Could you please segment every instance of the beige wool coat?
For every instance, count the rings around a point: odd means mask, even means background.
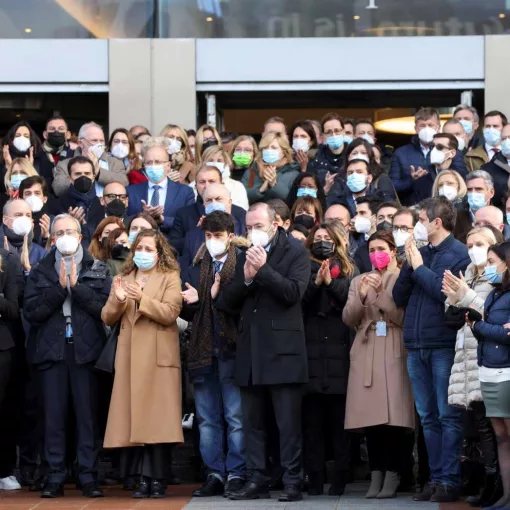
[[[356,429],[379,425],[387,425],[414,428],[414,405],[411,387],[406,365],[406,350],[403,344],[402,324],[405,311],[396,307],[392,297],[392,289],[400,271],[396,268],[387,270],[383,275],[382,283],[383,289],[378,295],[371,287],[363,304],[359,292],[362,275],[355,278],[351,283],[347,303],[343,311],[343,320],[346,325],[356,328],[356,336],[350,352],[350,367],[347,394],[345,429]],[[387,333],[386,337],[376,336],[376,323],[382,319],[387,323]]]
[[[102,321],[111,326],[121,319],[121,324],[116,353],[114,382],[104,443],[107,448],[135,446],[150,444],[183,442],[181,400],[181,369],[178,327],[176,321],[182,307],[181,284],[178,272],[164,273],[153,271],[145,285],[139,307],[130,299],[120,303],[115,296],[113,286],[108,300],[102,311]],[[135,281],[135,271],[121,278],[132,285]]]

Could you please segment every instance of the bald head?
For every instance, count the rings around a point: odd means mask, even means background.
[[[480,208],[480,209],[476,211],[474,219],[474,227],[482,227],[490,225],[499,230],[503,233],[504,227],[504,219],[503,212],[495,206],[489,206],[491,205]]]
[[[216,183],[211,183],[204,189],[202,197],[205,206],[212,203],[221,203],[225,204],[226,212],[230,214],[231,213],[232,201],[230,197],[230,193],[226,187],[222,184]]]
[[[343,205],[339,204],[336,204],[331,206],[327,209],[324,217],[326,221],[333,220],[338,220],[346,227],[348,226],[351,219],[350,211]]]

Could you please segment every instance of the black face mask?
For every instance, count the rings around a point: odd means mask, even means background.
[[[379,231],[392,231],[393,229],[393,224],[387,221],[380,222],[382,223],[377,224],[376,230]]]
[[[122,218],[125,213],[126,209],[126,205],[119,199],[115,199],[110,202],[105,206],[107,216],[115,216],[120,218],[121,216]]]
[[[85,176],[83,176],[78,178],[72,183],[77,191],[84,194],[88,193],[92,187],[93,181],[89,178]]]
[[[121,244],[117,244],[112,248],[111,255],[112,259],[117,260],[126,260],[127,257],[130,251],[131,250],[127,247]]]
[[[218,144],[218,142],[215,138],[214,140],[210,140],[205,142],[202,146],[201,154],[203,154],[207,148],[215,146],[219,145]]]
[[[308,230],[310,230],[315,224],[315,220],[313,216],[306,214],[301,214],[297,216],[294,219],[293,223],[295,224],[299,224],[303,226]]]
[[[334,255],[335,245],[332,241],[319,241],[313,243],[311,247],[311,252],[317,259],[324,260]]]
[[[66,133],[55,131],[56,132],[52,132],[48,133],[48,136],[47,141],[50,146],[56,149],[57,149],[65,144],[66,137]]]

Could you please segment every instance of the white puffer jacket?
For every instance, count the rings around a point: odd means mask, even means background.
[[[448,403],[453,406],[466,408],[470,408],[472,401],[482,401],[478,371],[477,356],[478,343],[469,326],[465,326],[457,332],[456,351],[449,382],[448,395]],[[471,287],[463,299],[456,303],[447,303],[447,306],[452,305],[459,307],[468,307],[478,311],[483,315],[485,301],[488,295],[493,289],[490,283],[482,276],[475,277],[475,266],[471,263],[466,270],[465,278],[467,283]],[[463,347],[462,346],[462,336],[464,336]]]

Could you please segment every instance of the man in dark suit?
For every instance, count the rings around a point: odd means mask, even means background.
[[[237,207],[238,211],[236,217],[232,213],[233,206],[230,193],[223,184],[212,184],[203,192],[203,201],[206,215],[216,211],[226,212],[232,216],[234,221],[234,235],[239,236],[244,235],[246,227],[245,222],[246,213],[242,208]],[[197,226],[187,232],[185,238],[183,253],[179,260],[181,268],[187,268],[192,262],[201,245],[205,242],[205,233],[201,226]]]
[[[129,202],[126,187],[119,183],[116,182],[107,184],[104,188],[103,196],[99,199],[104,208],[104,213],[105,217],[114,216],[121,218],[125,226],[128,226],[133,217],[127,214],[127,210]]]
[[[171,168],[169,160],[168,145],[164,138],[156,137],[146,141],[144,152],[144,166],[149,181],[127,187],[128,201],[127,215],[135,215],[144,211],[154,218],[158,223],[162,232],[168,234],[173,225],[176,212],[182,207],[193,204],[195,200],[193,190],[188,186],[173,181],[168,178]]]
[[[208,186],[222,183],[222,176],[220,171],[215,167],[203,165],[198,171],[195,179],[198,196],[196,202],[177,211],[174,223],[169,236],[169,243],[183,255],[186,242],[186,234],[192,230],[199,226],[200,219],[206,215],[203,197],[204,192]],[[244,223],[244,219],[246,214],[245,210],[238,206],[232,205],[231,213],[237,222]],[[236,229],[236,235],[238,234]]]
[[[302,247],[292,244],[277,223],[275,210],[267,204],[257,203],[251,206],[246,215],[246,226],[253,246],[239,256],[234,279],[225,289],[223,298],[230,309],[241,308],[237,345],[236,370],[236,383],[241,389],[243,416],[243,428],[245,433],[247,470],[251,473],[251,478],[240,491],[230,494],[229,498],[235,500],[249,500],[269,497],[270,474],[266,464],[267,439],[265,413],[266,398],[271,400],[279,430],[280,438],[281,464],[284,469],[283,479],[285,486],[284,492],[279,496],[279,501],[296,501],[302,499],[300,484],[302,436],[301,431],[301,413],[302,385],[308,381],[306,349],[303,327],[301,301],[311,274],[309,255]]]

